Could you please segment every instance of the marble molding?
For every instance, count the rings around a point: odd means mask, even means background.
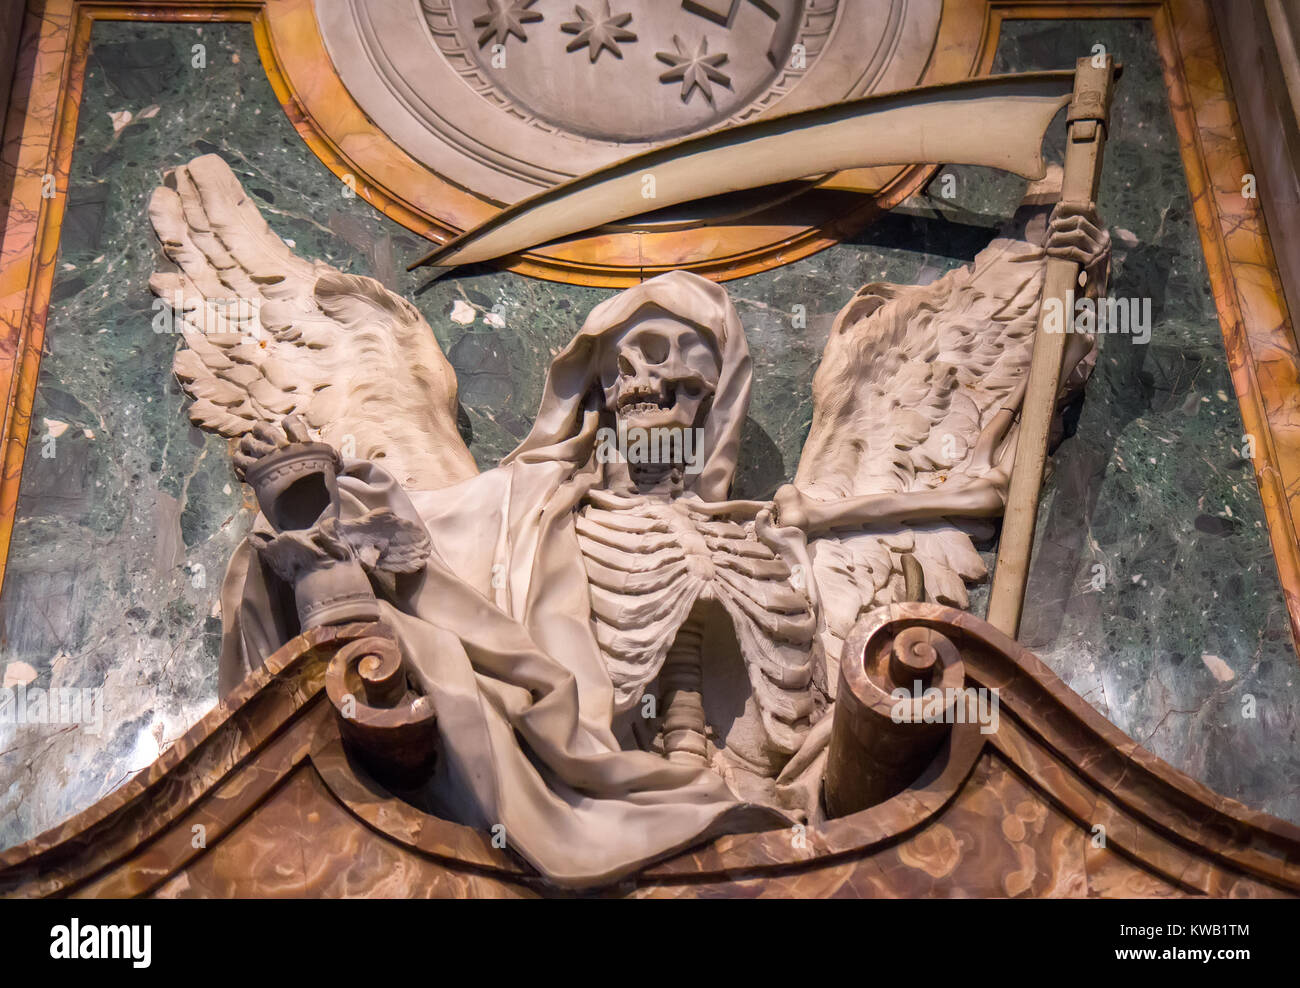
[[[970,685],[999,689],[1002,713],[996,730],[986,735],[974,724],[958,725],[923,776],[891,800],[820,826],[733,835],[651,865],[629,880],[584,894],[647,897],[1021,896],[1042,897],[1271,897],[1300,895],[1300,829],[1224,799],[1163,763],[1112,727],[1028,652],[972,615],[931,604],[902,604],[879,609],[861,620],[863,639],[887,641],[909,628],[928,627],[950,639],[960,651]],[[528,897],[563,894],[540,880],[493,835],[439,819],[394,796],[355,763],[341,744],[333,709],[323,698],[322,682],[329,659],[340,647],[369,633],[373,626],[351,625],[310,630],[280,650],[146,772],[74,819],[0,856],[0,895],[93,897],[368,896],[399,897]]]
[[[1229,344],[1233,380],[1241,403],[1245,432],[1258,436],[1256,465],[1275,555],[1293,615],[1297,607],[1294,572],[1295,538],[1290,509],[1300,464],[1292,447],[1297,358],[1256,204],[1240,198],[1238,172],[1245,168],[1240,134],[1225,88],[1213,33],[1199,3],[1071,4],[1067,15],[1058,4],[949,4],[941,30],[961,30],[962,45],[940,45],[942,51],[968,51],[969,38],[984,39],[976,52],[982,66],[992,65],[997,39],[1007,20],[1097,16],[1134,18],[1150,26],[1169,94],[1186,179],[1217,309]],[[0,282],[5,296],[0,364],[11,397],[6,421],[4,482],[0,489],[0,535],[7,545],[16,508],[51,287],[55,284],[56,253],[66,202],[39,195],[44,174],[54,174],[59,189],[67,189],[82,81],[93,18],[252,19],[260,50],[291,59],[290,31],[277,42],[265,19],[257,20],[254,4],[152,3],[89,6],[49,1],[38,24],[30,19],[19,72],[37,81],[13,108],[24,129],[7,131],[6,162],[14,174],[14,204],[5,233]],[[463,333],[444,318],[434,329],[455,332],[457,370],[478,400],[498,394],[506,411],[469,409],[469,417],[487,444],[480,456],[510,442],[510,420],[521,412],[505,397],[512,384],[494,362],[514,345],[486,333]],[[1217,765],[1183,761],[1183,741],[1169,737],[1184,720],[1159,717],[1158,698],[1131,720],[1112,698],[1109,713],[1149,745],[1223,789],[1240,774],[1249,783],[1256,770],[1239,762],[1241,751],[1228,741]],[[1285,698],[1289,680],[1277,670],[1280,663],[1294,662],[1283,627],[1279,640],[1266,613],[1271,562],[1263,546],[1250,551],[1261,565],[1244,573],[1247,588],[1261,586],[1259,610],[1243,598],[1248,618],[1262,621],[1252,669],[1271,664],[1271,672],[1258,678],[1266,702]],[[346,118],[347,103],[318,99],[310,114],[267,58],[268,74],[290,119],[335,174],[348,174],[351,162],[315,130],[320,115],[333,109]],[[742,312],[773,339],[783,328],[765,317],[771,303],[759,286],[770,284],[791,293],[792,280],[809,272],[855,271],[864,262],[836,252],[814,258],[809,268],[794,267],[742,288]],[[1106,709],[1084,684],[1068,642],[1038,638],[1034,646],[1075,688]],[[775,438],[778,449],[786,448],[786,433],[798,432],[800,409],[774,406],[760,413],[762,439]],[[552,344],[566,332],[556,299],[530,284],[516,292],[523,306],[544,301]],[[471,281],[457,288],[481,314],[492,308],[496,285]],[[380,185],[359,184],[360,199],[381,206],[387,214],[415,215],[396,199],[386,202]],[[1284,758],[1293,720],[1285,716],[1269,725],[1268,744]],[[1167,658],[1170,641],[1153,635],[1131,647],[1150,650],[1153,667]],[[1250,687],[1243,673],[1233,683],[1213,686],[1217,693],[1245,691]],[[373,136],[356,129],[348,143],[359,156]],[[788,351],[775,348],[768,360],[780,374],[798,377],[780,365]],[[1280,786],[1290,761],[1269,762]],[[376,168],[395,159],[385,152],[376,154]],[[274,5],[287,16],[295,0]],[[1075,467],[1058,474],[1058,491]],[[547,338],[524,346],[545,351]],[[1248,477],[1244,478],[1246,499],[1255,497]],[[1050,491],[1043,510],[1051,512],[1055,494]],[[1217,717],[1218,699],[1203,708]],[[1212,374],[1207,397],[1217,403]],[[1174,664],[1186,650],[1174,643]],[[764,484],[765,472],[745,480]],[[870,231],[857,240],[879,240]],[[1108,611],[1093,620],[1115,620]],[[1163,668],[1162,677],[1184,674]],[[1264,799],[1256,787],[1251,802]],[[1188,654],[1195,666],[1198,649]],[[592,250],[613,249],[607,242]],[[1226,419],[1220,431],[1233,430]]]

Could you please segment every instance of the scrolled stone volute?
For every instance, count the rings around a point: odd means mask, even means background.
[[[338,716],[343,739],[377,777],[399,786],[415,785],[431,773],[436,757],[436,716],[431,700],[410,690],[397,640],[380,633],[361,638],[344,646],[332,657],[325,674],[326,691]]]
[[[966,673],[958,649],[944,634],[920,621],[882,620],[878,612],[860,617],[845,645],[823,791],[827,812],[832,818],[856,812],[891,798],[919,778],[950,732]]]

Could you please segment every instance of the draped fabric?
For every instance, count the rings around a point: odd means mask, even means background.
[[[465,824],[486,828],[504,825],[506,842],[554,883],[576,887],[604,883],[713,835],[788,823],[775,812],[739,802],[717,774],[639,751],[622,751],[611,728],[615,695],[591,629],[589,591],[573,519],[584,492],[601,483],[603,468],[595,456],[596,431],[612,421],[604,410],[598,371],[603,349],[648,306],[695,326],[712,342],[720,362],[719,383],[704,427],[702,472],[687,475],[688,489],[708,500],[725,499],[731,483],[750,390],[750,358],[738,316],[722,288],[686,272],[671,272],[617,295],[593,309],[576,338],[553,360],[535,425],[527,438],[499,467],[439,491],[405,491],[376,464],[349,460],[339,481],[344,518],[382,507],[427,527],[434,549],[422,573],[376,584],[385,621],[395,630],[413,677],[434,702],[443,747],[433,787],[440,807]],[[224,636],[222,684],[226,690],[296,632],[284,591],[247,542],[233,557],[222,592]]]

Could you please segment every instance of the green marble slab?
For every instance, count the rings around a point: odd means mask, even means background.
[[[588,310],[611,292],[538,281],[482,267],[434,282],[402,268],[428,245],[353,197],[303,145],[272,96],[248,26],[95,24],[51,313],[0,616],[0,668],[37,686],[101,688],[103,725],[0,725],[0,847],[22,841],[92,803],[143,767],[214,704],[219,633],[217,591],[226,560],[253,518],[221,441],[192,429],[170,367],[175,338],[153,332],[149,277],[155,250],[144,206],[163,170],[209,151],[225,156],[274,229],[304,255],[378,278],[421,308],[460,377],[463,432],[480,467],[493,466],[530,428],[548,361],[574,334]],[[1067,67],[1099,42],[1124,62],[1099,203],[1116,239],[1112,293],[1152,298],[1156,326],[1149,345],[1107,336],[1073,435],[1059,449],[1043,501],[1024,638],[1060,676],[1113,722],[1162,757],[1228,796],[1300,821],[1297,664],[1250,464],[1239,455],[1242,433],[1151,32],[1141,21],[1012,21],[1004,29],[996,68],[1006,71]],[[780,269],[728,283],[754,351],[755,383],[736,494],[763,498],[792,476],[811,420],[810,382],[837,308],[866,281],[926,281],[973,257],[1020,199],[1024,181],[998,173],[952,168],[954,197],[944,199],[938,182],[853,240]],[[1058,160],[1064,131],[1058,120],[1048,150]],[[206,65],[193,67],[193,45],[205,45]],[[973,608],[982,614],[987,589],[976,588]]]

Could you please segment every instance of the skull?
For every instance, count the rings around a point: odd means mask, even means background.
[[[719,378],[719,362],[710,341],[695,327],[650,310],[647,314],[632,321],[607,352],[601,380],[606,406],[617,417],[620,428],[684,430],[696,426],[702,408],[715,392]]]

